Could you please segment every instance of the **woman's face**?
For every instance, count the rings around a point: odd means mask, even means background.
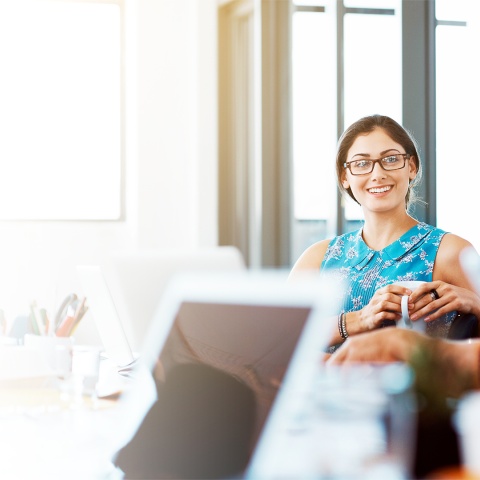
[[[351,188],[353,194],[358,202],[364,209],[376,212],[384,212],[399,208],[405,209],[405,198],[408,191],[409,182],[415,178],[417,172],[412,156],[406,163],[404,168],[387,171],[383,169],[379,162],[375,163],[372,173],[360,175],[354,175],[346,168],[342,182],[344,188]],[[374,160],[397,154],[404,154],[405,150],[401,145],[392,140],[382,128],[377,128],[370,133],[358,136],[347,153],[346,163],[355,160]]]

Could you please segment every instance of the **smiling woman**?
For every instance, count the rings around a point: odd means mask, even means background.
[[[320,270],[321,275],[333,275],[341,278],[347,285],[341,310],[338,316],[338,331],[332,337],[331,344],[335,347],[352,335],[385,326],[391,326],[401,319],[401,299],[404,294],[409,296],[408,308],[411,321],[425,321],[427,335],[447,336],[451,324],[458,313],[471,313],[480,318],[480,299],[472,289],[462,269],[459,259],[460,252],[471,245],[467,240],[416,220],[407,210],[415,199],[414,188],[420,181],[421,163],[414,138],[397,122],[387,116],[373,115],[358,120],[345,131],[339,140],[336,161],[338,187],[343,193],[348,195],[361,206],[365,220],[362,229],[319,242],[308,248],[297,261],[291,273],[292,279],[305,270]],[[413,280],[425,282],[413,292],[406,287],[395,283]]]

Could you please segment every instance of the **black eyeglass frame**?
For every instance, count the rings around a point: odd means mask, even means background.
[[[344,168],[348,168],[351,174],[355,176],[359,176],[371,173],[374,169],[375,163],[380,163],[381,168],[386,171],[393,171],[401,169],[405,167],[407,160],[409,160],[412,154],[402,153],[397,153],[393,154],[387,155],[379,159],[363,159],[363,160],[371,162],[371,170],[367,172],[359,173],[353,173],[350,164],[360,161],[362,161],[361,159],[343,163]],[[393,169],[388,169],[382,164],[382,160],[393,156],[402,156],[404,160],[404,164],[400,167],[392,168]]]

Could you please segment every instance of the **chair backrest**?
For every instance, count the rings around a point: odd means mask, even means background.
[[[472,338],[479,338],[479,327],[478,320],[476,316],[472,314],[458,314],[456,318],[453,321],[449,329],[448,338],[454,340],[462,340]]]
[[[157,306],[160,302],[167,286],[175,275],[187,272],[210,272],[241,271],[246,269],[245,263],[239,250],[232,246],[222,246],[218,247],[193,249],[124,250],[111,253],[109,262],[106,266],[106,276],[131,346],[134,351],[140,351]]]

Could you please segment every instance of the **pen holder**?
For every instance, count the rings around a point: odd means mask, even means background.
[[[46,360],[47,364],[51,369],[53,374],[62,376],[63,375],[71,370],[72,354],[72,348],[75,340],[71,337],[63,337],[49,336],[30,334],[25,334],[24,339],[24,344],[25,348],[37,351]]]

